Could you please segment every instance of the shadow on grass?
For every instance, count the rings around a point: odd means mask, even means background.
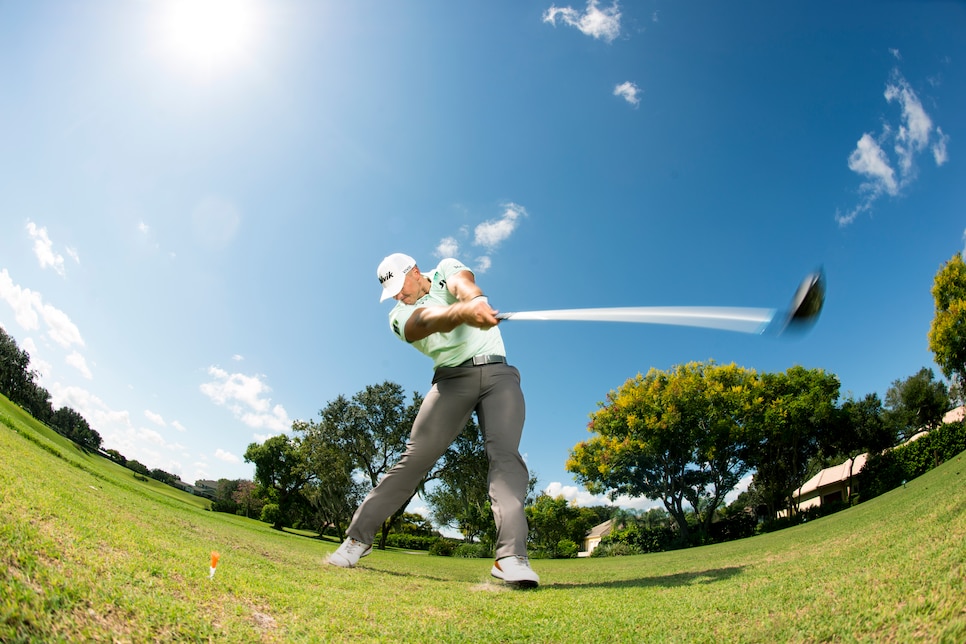
[[[357,568],[367,570],[378,573],[396,577],[409,578],[417,578],[440,582],[451,582],[455,579],[435,576],[431,575],[416,573],[395,571],[373,566],[368,566],[363,563],[356,566]]]
[[[659,587],[668,588],[710,584],[729,579],[735,577],[743,571],[743,567],[739,566],[728,567],[654,577],[649,577],[611,580],[607,581],[541,583],[539,588],[548,589],[570,589],[643,588],[650,588]],[[363,563],[358,567],[390,576],[418,578],[441,582],[454,581],[453,579],[417,573],[388,570],[377,566],[368,566]]]
[[[739,566],[728,567],[654,577],[571,583],[563,582],[545,584],[541,587],[562,589],[585,588],[641,588],[662,587],[666,588],[710,584],[729,579],[736,576],[742,572],[743,567]]]

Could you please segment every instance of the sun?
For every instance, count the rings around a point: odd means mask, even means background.
[[[167,0],[163,3],[160,24],[163,45],[167,53],[183,63],[209,71],[239,62],[253,46],[256,23],[255,7],[251,0]]]

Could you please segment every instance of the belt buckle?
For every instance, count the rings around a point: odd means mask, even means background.
[[[479,356],[474,356],[472,359],[474,366],[480,366],[488,364],[488,356],[481,355]]]

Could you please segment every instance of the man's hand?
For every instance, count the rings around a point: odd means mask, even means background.
[[[464,307],[462,312],[463,323],[478,328],[485,330],[497,325],[500,321],[496,316],[499,312],[490,306],[486,297],[481,294],[467,302],[454,305]]]

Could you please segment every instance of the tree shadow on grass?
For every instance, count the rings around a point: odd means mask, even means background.
[[[578,588],[641,588],[662,587],[666,588],[709,584],[725,580],[734,577],[742,572],[743,566],[732,566],[728,567],[653,577],[649,577],[603,581],[575,582],[576,583],[560,582],[542,584],[542,587],[559,589]]]

